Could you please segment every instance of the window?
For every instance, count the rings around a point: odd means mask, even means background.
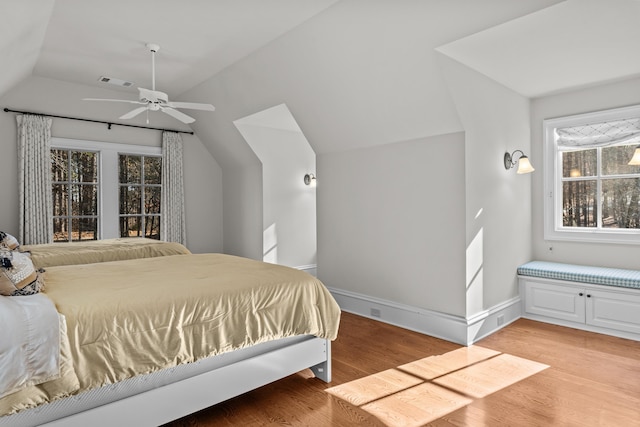
[[[119,154],[119,199],[120,237],[145,237],[160,240],[161,172],[161,157],[155,157]]]
[[[68,149],[52,149],[51,154],[51,163],[53,206],[53,242],[92,240],[98,239],[99,212],[98,207],[99,184],[98,179],[98,153],[89,151],[76,151]]]
[[[154,147],[59,138],[53,137],[51,141],[52,181],[54,225],[54,242],[115,238],[123,236],[141,236],[160,239],[160,218],[161,172],[162,160],[160,147]]]
[[[633,166],[628,164],[640,142],[640,107],[630,107],[545,121],[545,170],[549,171],[545,177],[545,239],[629,243],[640,243],[640,166]]]

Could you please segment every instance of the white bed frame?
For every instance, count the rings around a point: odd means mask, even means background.
[[[157,426],[185,416],[285,377],[310,367],[318,379],[331,382],[331,341],[311,336],[303,336],[263,344],[213,357],[207,360],[208,371],[174,382],[163,380],[167,384],[150,384],[148,390],[123,398],[118,396],[117,385],[102,387],[101,391],[114,394],[110,398],[111,402],[91,407],[91,391],[18,413],[16,416],[0,417],[0,426],[9,425],[13,427],[38,425],[63,427],[109,426],[118,425]],[[69,414],[69,406],[78,408],[75,413]]]

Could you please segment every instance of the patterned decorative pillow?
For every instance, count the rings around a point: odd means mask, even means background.
[[[1,248],[5,248],[9,250],[14,250],[18,249],[20,245],[17,239],[13,236],[7,233],[0,231],[0,246]]]
[[[16,296],[31,295],[39,293],[44,287],[44,269],[36,270],[28,253],[23,253],[15,251],[0,250],[0,295],[9,296]]]

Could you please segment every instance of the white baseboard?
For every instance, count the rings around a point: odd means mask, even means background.
[[[467,346],[498,330],[521,317],[521,306],[520,297],[514,298],[468,318],[415,307],[335,288],[328,288],[343,311],[369,318]]]
[[[299,266],[295,267],[296,269],[305,271],[315,277],[317,277],[317,265],[315,264],[311,264],[313,265],[307,265]]]

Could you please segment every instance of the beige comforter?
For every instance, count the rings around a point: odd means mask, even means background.
[[[33,263],[38,268],[45,268],[53,266],[96,263],[123,260],[182,254],[189,254],[190,250],[178,243],[166,242],[145,238],[118,238],[114,239],[95,240],[75,242],[32,245],[22,245],[19,250],[30,252]]]
[[[320,281],[304,272],[290,268],[223,254],[191,254],[83,265],[50,267],[46,274],[46,293],[66,319],[73,364],[82,391],[135,376],[270,340],[297,335],[308,334],[332,340],[337,336],[340,313],[338,305]]]

